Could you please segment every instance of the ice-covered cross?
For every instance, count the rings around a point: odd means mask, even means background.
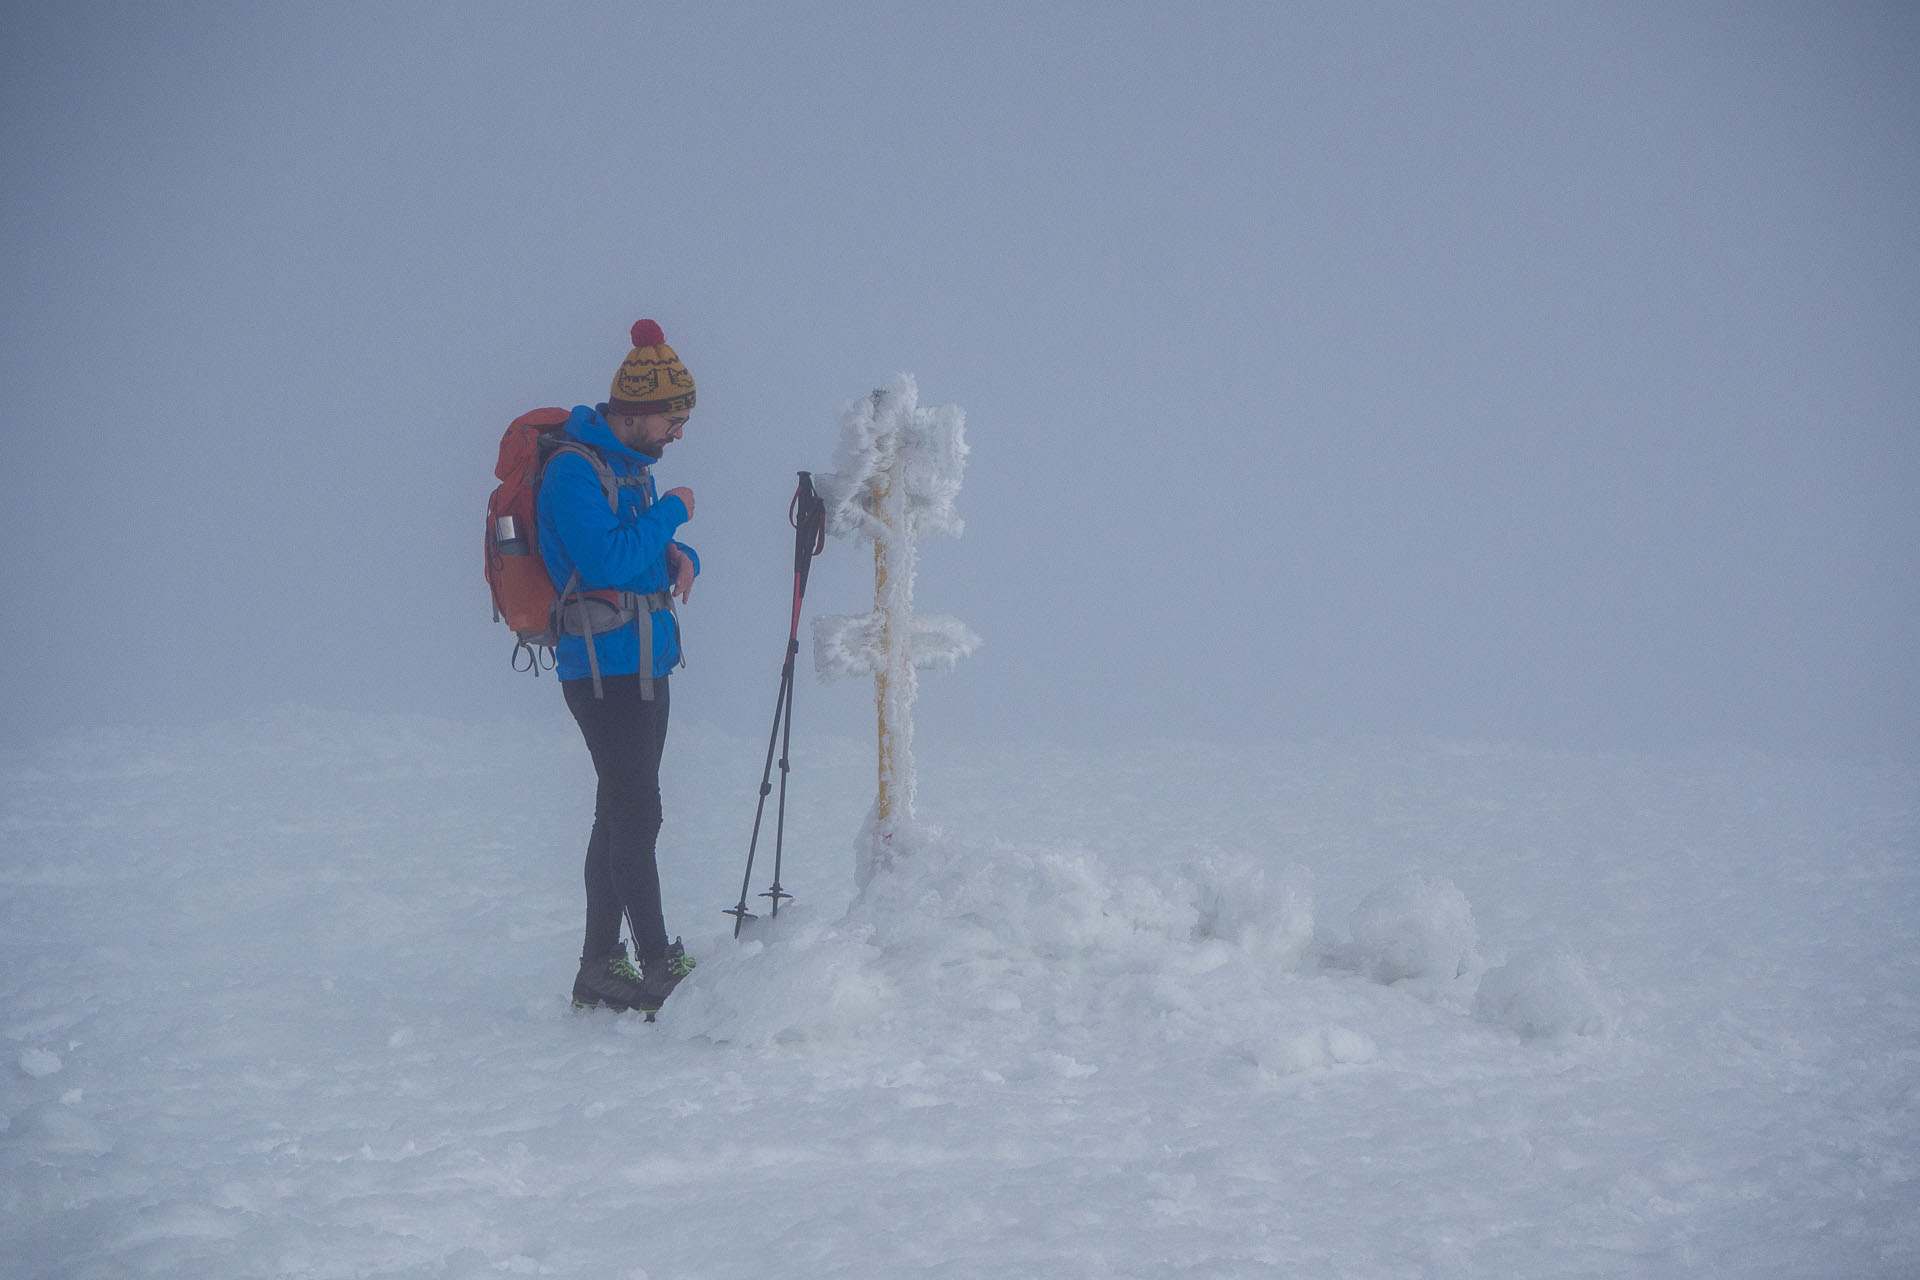
[[[920,408],[915,378],[905,373],[844,409],[833,474],[814,474],[815,489],[826,504],[829,533],[872,540],[875,551],[875,608],[865,615],[818,617],[813,623],[815,666],[822,679],[830,681],[846,675],[872,675],[875,681],[879,728],[879,783],[875,806],[856,852],[856,881],[861,887],[921,842],[914,818],[915,779],[911,709],[917,693],[917,669],[953,666],[979,644],[979,637],[955,617],[915,613],[912,604],[917,555],[914,540],[927,531],[959,535],[964,527],[954,508],[967,456],[963,412],[956,406]]]

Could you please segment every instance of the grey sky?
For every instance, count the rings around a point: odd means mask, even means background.
[[[770,716],[785,628],[792,472],[829,467],[839,405],[899,369],[916,373],[924,402],[963,405],[973,448],[962,540],[923,547],[919,604],[965,618],[987,641],[957,672],[924,681],[922,735],[1304,737],[1380,731],[1590,746],[1728,741],[1817,750],[1920,746],[1920,10],[1903,4],[469,5],[14,5],[0,21],[3,460],[15,494],[5,583],[18,649],[0,682],[10,744],[79,724],[210,719],[278,700],[463,716],[562,715],[556,687],[511,674],[477,566],[497,435],[521,409],[602,399],[635,317],[655,316],[700,381],[700,412],[662,473],[700,495],[687,537],[704,555],[678,714],[756,733]],[[866,608],[870,560],[837,543],[816,568],[809,612]],[[795,715],[803,729],[859,730],[867,714],[858,689],[806,684]]]

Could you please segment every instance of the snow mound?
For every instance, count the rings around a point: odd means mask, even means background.
[[[22,1072],[32,1078],[43,1078],[59,1072],[63,1067],[62,1059],[55,1053],[43,1048],[30,1048],[19,1055],[18,1064]]]
[[[1260,1045],[1254,1052],[1256,1065],[1264,1077],[1273,1078],[1307,1073],[1346,1064],[1359,1065],[1373,1061],[1379,1054],[1375,1041],[1365,1033],[1338,1026],[1329,1026],[1292,1035],[1275,1037]]]
[[[1476,1016],[1489,1023],[1509,1028],[1526,1037],[1557,1038],[1572,1036],[1608,1038],[1619,1023],[1614,1000],[1590,975],[1584,962],[1576,953],[1557,950],[1528,953],[1488,971],[1481,980],[1474,1006]]]
[[[1118,875],[1093,853],[1077,847],[967,847],[930,832],[926,846],[874,880],[838,920],[791,905],[775,920],[751,924],[743,947],[719,941],[676,995],[672,1035],[758,1045],[858,1041],[881,1031],[910,1034],[921,1020],[939,1025],[941,1037],[1007,1042],[1069,1026],[1097,1027],[1154,1016],[1204,1021],[1245,1017],[1245,1002],[1307,966],[1313,931],[1311,889],[1304,872],[1276,873],[1230,858],[1202,859],[1160,885],[1138,875]]]
[[[1387,883],[1367,895],[1351,914],[1350,925],[1357,967],[1370,978],[1385,984],[1409,981],[1441,987],[1468,973],[1476,962],[1476,929],[1470,905],[1464,894],[1448,880],[1410,872]]]
[[[1196,936],[1219,939],[1238,949],[1252,965],[1276,972],[1298,972],[1306,966],[1315,923],[1310,873],[1297,865],[1278,873],[1257,862],[1210,856],[1197,859],[1187,869],[1183,882],[1189,887],[1197,913]]]

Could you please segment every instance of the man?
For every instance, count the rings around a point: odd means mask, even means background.
[[[566,438],[597,452],[616,480],[615,502],[590,458],[565,445],[545,466],[538,497],[539,544],[547,571],[563,600],[564,629],[555,654],[565,700],[583,735],[598,777],[593,826],[585,860],[586,926],[581,962],[572,993],[575,1007],[654,1011],[694,965],[677,940],[668,944],[655,851],[662,818],[659,771],[670,712],[669,673],[683,661],[673,599],[688,601],[700,565],[696,554],[673,536],[694,514],[692,490],[680,486],[657,496],[650,469],[683,434],[695,402],[695,383],[655,321],[642,319],[631,330],[633,348],[615,376],[609,401],[597,407],[576,406],[565,427]],[[631,930],[635,951],[631,962],[619,937],[623,916]]]

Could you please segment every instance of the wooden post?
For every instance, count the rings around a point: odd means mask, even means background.
[[[875,588],[875,610],[880,620],[880,658],[875,671],[877,730],[878,788],[876,802],[876,820],[883,825],[892,818],[892,754],[890,746],[888,657],[895,642],[892,613],[887,600],[889,535],[874,538]],[[888,470],[880,472],[876,482],[876,511],[885,513],[891,484],[890,465]],[[876,402],[882,393],[875,391]]]
[[[873,612],[855,617],[820,618],[815,621],[816,659],[825,678],[854,673],[873,676],[876,702],[877,793],[871,822],[857,850],[856,882],[861,888],[898,858],[919,847],[922,839],[916,827],[913,709],[920,667],[948,666],[979,642],[956,618],[915,612],[916,536],[930,529],[958,533],[952,505],[966,451],[958,408],[920,409],[912,376],[902,374],[889,386],[874,390],[868,403],[854,402],[843,417],[848,453],[858,464],[861,478],[831,500],[849,516],[840,532],[856,532],[874,541],[875,594]]]

